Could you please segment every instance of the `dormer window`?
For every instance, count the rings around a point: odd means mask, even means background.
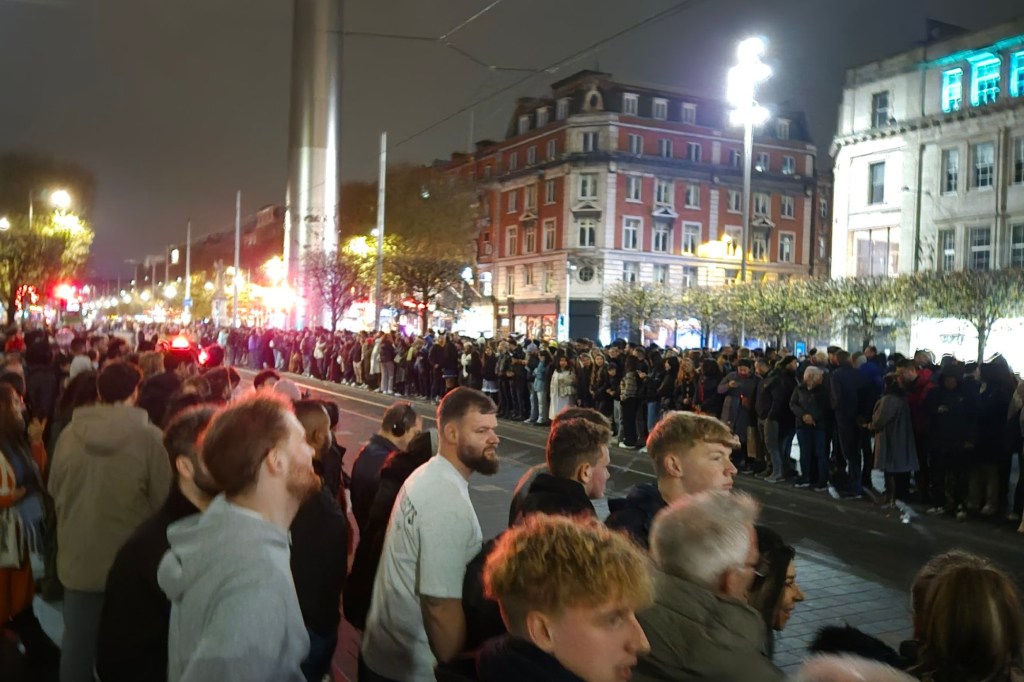
[[[541,128],[547,125],[549,121],[549,107],[541,107],[536,110],[536,122],[537,128]]]
[[[654,98],[653,102],[652,113],[653,118],[660,120],[666,120],[668,116],[668,102],[666,99],[658,98]]]
[[[682,106],[682,114],[681,118],[683,123],[692,125],[696,124],[697,105],[693,103],[684,103]]]
[[[521,115],[518,120],[518,134],[520,135],[524,134],[529,131],[530,127],[530,119],[529,115]]]
[[[781,140],[786,140],[790,139],[790,121],[786,119],[778,119],[776,126],[776,130],[777,138]]]
[[[638,114],[638,95],[631,93],[623,93],[623,104],[622,108],[623,114],[635,116]]]
[[[556,120],[563,120],[568,118],[570,109],[570,98],[563,98],[557,101],[556,116]]]

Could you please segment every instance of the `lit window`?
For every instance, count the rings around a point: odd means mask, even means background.
[[[869,192],[868,203],[873,205],[884,203],[885,197],[885,162],[869,164]]]
[[[793,263],[795,251],[795,235],[791,233],[780,233],[779,242],[779,262],[784,263]]]
[[[634,155],[639,157],[643,152],[643,137],[634,133],[630,133],[630,154]]]
[[[776,131],[778,139],[787,140],[790,138],[790,121],[783,119],[777,121]]]
[[[944,71],[942,85],[942,107],[944,112],[960,111],[962,104],[962,92],[963,70],[959,68]]]
[[[980,143],[973,146],[973,164],[974,168],[973,183],[973,187],[978,188],[984,188],[991,187],[994,182],[994,170],[995,166],[994,159],[995,151],[993,143]]]
[[[700,202],[701,194],[699,185],[690,184],[686,186],[685,203],[686,208],[700,208]]]
[[[530,125],[530,118],[527,114],[519,117],[518,124],[518,134],[523,134],[529,131]]]
[[[596,199],[598,191],[597,187],[598,175],[595,173],[582,173],[579,179],[579,199]]]
[[[701,225],[698,223],[683,223],[682,240],[682,252],[685,254],[696,254],[701,238]]]
[[[544,236],[544,251],[550,251],[556,249],[556,219],[546,219],[543,224]]]
[[[1001,60],[996,56],[990,53],[985,53],[972,60],[972,66],[973,70],[971,82],[971,103],[976,106],[993,102],[998,99],[1000,88],[1000,78]]]
[[[755,157],[754,169],[760,172],[766,172],[770,170],[770,155],[766,152],[758,152]]]
[[[552,139],[547,142],[546,147],[546,159],[550,161],[555,159],[557,152],[557,144],[556,140]]]
[[[754,215],[766,216],[770,216],[770,194],[758,192],[753,195],[753,209]]]
[[[782,172],[786,175],[794,175],[796,171],[796,162],[795,157],[789,156],[784,156],[783,159]]]
[[[740,213],[742,210],[742,195],[740,191],[736,190],[728,190],[727,201],[727,211],[734,213]]]
[[[623,262],[623,281],[627,283],[636,283],[639,279],[639,262]]]
[[[548,124],[549,118],[549,107],[541,107],[536,110],[536,124],[538,128],[544,127]]]
[[[653,281],[658,284],[667,284],[668,282],[669,266],[664,264],[655,264],[653,267]]]
[[[638,113],[638,97],[636,94],[626,93],[623,96],[623,112],[624,114],[636,116]]]
[[[741,150],[735,149],[729,149],[729,165],[733,167],[738,168],[741,166],[743,158],[743,154]]]
[[[973,270],[986,271],[991,269],[991,255],[992,251],[991,234],[991,229],[988,227],[971,227],[968,234],[969,240],[969,260],[967,265],[969,269]]]
[[[670,206],[674,205],[674,183],[671,181],[658,179],[655,184],[655,204]]]
[[[663,158],[672,158],[673,154],[673,144],[672,140],[668,139],[659,139],[659,156]]]
[[[556,200],[556,180],[550,179],[545,181],[545,204],[553,204]]]
[[[959,167],[959,151],[956,149],[948,149],[943,151],[942,156],[943,175],[942,176],[942,189],[943,193],[954,193],[958,190]]]
[[[952,271],[955,267],[955,229],[944,229],[937,232],[937,249],[938,253],[937,266],[940,271]]]
[[[696,125],[697,105],[692,103],[684,103],[682,106],[682,122],[687,124]]]
[[[554,265],[550,262],[545,264],[543,278],[543,290],[545,294],[550,294],[554,292]]]
[[[596,244],[596,235],[597,223],[596,219],[589,218],[585,218],[580,220],[578,224],[579,230],[579,247],[594,247]]]
[[[652,251],[657,252],[669,252],[669,226],[662,222],[656,222],[653,227],[652,236]]]
[[[570,98],[562,98],[557,102],[556,115],[557,120],[564,120],[569,116],[570,104]]]
[[[1014,53],[1011,59],[1010,82],[1009,86],[1011,95],[1015,97],[1024,96],[1024,51]]]
[[[668,101],[660,98],[655,98],[653,101],[653,108],[652,112],[653,118],[661,120],[667,119],[668,113]]]
[[[638,176],[627,176],[627,200],[632,201],[642,201],[642,177]]]
[[[691,162],[698,163],[701,161],[701,145],[697,143],[687,142],[687,160]]]
[[[489,297],[493,295],[492,272],[481,272],[479,276],[481,287],[481,294],[485,297]]]
[[[537,160],[536,147],[532,146],[527,149],[527,165],[532,165],[536,164]]]
[[[1013,184],[1024,184],[1024,137],[1018,137],[1013,140]]]
[[[582,147],[584,152],[594,152],[598,150],[598,132],[584,132],[582,135]]]
[[[1021,268],[1024,267],[1024,223],[1011,224],[1009,267]]]
[[[753,234],[751,246],[751,255],[754,260],[763,261],[768,260],[768,236],[763,230],[759,230]]]
[[[640,218],[632,217],[624,217],[623,222],[623,238],[622,249],[635,250],[639,248],[639,237],[642,223]]]
[[[871,127],[876,128],[886,126],[889,124],[890,115],[889,110],[889,92],[880,92],[872,94]]]
[[[780,211],[781,218],[794,219],[795,203],[793,197],[789,196],[782,196],[781,198]]]
[[[506,228],[506,256],[513,256],[518,255],[518,228],[514,226]]]

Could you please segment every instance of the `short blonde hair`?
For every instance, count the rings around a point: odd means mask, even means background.
[[[537,514],[528,517],[523,524],[507,531],[498,540],[484,567],[484,585],[487,596],[498,601],[510,633],[521,633],[527,616],[532,610],[555,616],[567,608],[599,606],[620,600],[639,610],[653,602],[653,589],[647,557],[624,535],[612,531],[596,520],[576,520],[563,517]]]
[[[665,457],[670,454],[682,455],[689,451],[693,446],[700,442],[716,443],[733,448],[739,447],[740,441],[727,425],[714,417],[687,412],[668,412],[656,425],[649,435],[646,444],[649,455],[653,461],[656,474],[663,474]]]

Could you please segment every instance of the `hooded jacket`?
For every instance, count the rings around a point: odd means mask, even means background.
[[[75,409],[71,423],[61,432],[52,460],[48,487],[56,508],[58,547],[57,560],[58,576],[66,588],[88,592],[102,592],[116,553],[137,527],[160,509],[170,493],[172,479],[169,458],[163,445],[161,431],[150,423],[144,409],[122,404],[98,404]]]
[[[167,534],[170,547],[158,567],[158,583],[171,602],[168,648],[168,678],[169,682],[217,680],[223,682],[303,682],[300,666],[310,648],[289,566],[289,535],[256,513],[229,503],[223,495],[216,497],[204,514],[186,518],[169,527]]]

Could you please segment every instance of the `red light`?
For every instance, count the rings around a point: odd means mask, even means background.
[[[200,365],[205,365],[209,359],[209,355],[206,349],[201,349],[198,356],[198,361]]]
[[[187,337],[181,336],[179,335],[174,338],[171,343],[171,348],[177,350],[186,350],[191,348],[191,343]]]
[[[64,283],[56,286],[54,292],[57,298],[65,300],[70,300],[74,298],[76,293],[76,287],[70,284]]]

